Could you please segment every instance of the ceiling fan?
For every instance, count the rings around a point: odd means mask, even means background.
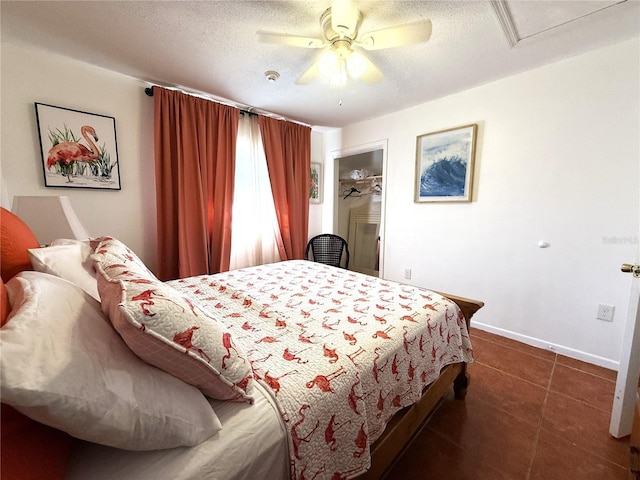
[[[378,50],[429,41],[432,29],[431,21],[428,19],[364,33],[359,33],[364,17],[351,0],[332,0],[331,7],[327,8],[319,18],[324,34],[321,38],[266,32],[257,32],[256,37],[261,43],[276,44],[306,48],[326,50],[314,64],[297,80],[297,84],[307,84],[320,74],[329,78],[331,85],[345,85],[349,78],[359,78],[368,83],[374,83],[380,80],[383,74],[369,59],[358,51],[359,47],[365,50]]]

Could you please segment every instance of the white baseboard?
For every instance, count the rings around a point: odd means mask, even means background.
[[[557,344],[552,343],[536,338],[523,335],[489,325],[478,322],[472,321],[472,327],[481,330],[518,341],[522,343],[550,351],[588,363],[600,366],[611,370],[618,371],[619,367],[619,362]]]

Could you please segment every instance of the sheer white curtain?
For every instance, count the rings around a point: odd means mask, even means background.
[[[257,116],[244,114],[239,119],[236,153],[235,181],[233,207],[230,269],[234,269],[280,261],[277,244],[282,242],[279,231],[263,146],[259,129]]]

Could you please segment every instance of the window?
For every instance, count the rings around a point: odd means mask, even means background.
[[[277,244],[281,241],[262,141],[256,115],[241,115],[239,120],[236,153],[235,182],[232,216],[231,254],[230,269],[234,269],[280,261]]]

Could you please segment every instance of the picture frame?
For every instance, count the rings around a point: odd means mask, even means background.
[[[310,176],[309,199],[310,204],[318,204],[322,203],[322,164],[317,162],[311,162],[310,167]]]
[[[414,203],[442,202],[472,202],[473,176],[477,130],[477,123],[417,136],[416,149],[415,194]]]
[[[115,121],[114,117],[35,102],[35,108],[45,187],[83,188],[113,190],[121,190]]]

